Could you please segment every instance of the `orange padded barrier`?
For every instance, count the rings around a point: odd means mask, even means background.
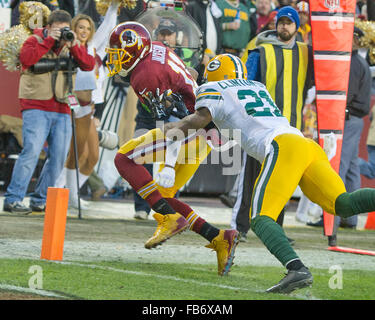
[[[342,143],[342,139],[345,119],[346,99],[349,77],[354,21],[356,0],[348,0],[344,1],[334,0],[310,0],[310,18],[312,30],[312,40],[314,59],[314,67],[316,91],[317,118],[319,139],[320,146],[324,146],[324,140],[326,135],[334,134],[336,138],[336,153],[331,160],[332,167],[338,172],[340,163]],[[334,231],[334,216],[324,212],[324,234],[328,236],[332,235]]]

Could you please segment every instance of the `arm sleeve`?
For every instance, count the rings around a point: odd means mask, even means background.
[[[246,62],[246,66],[248,73],[248,79],[250,80],[261,81],[260,66],[260,55],[258,51],[256,50],[257,51],[253,51],[250,53]]]
[[[46,37],[41,44],[35,36],[30,36],[24,43],[21,49],[20,54],[20,61],[24,70],[32,66],[39,61],[42,57],[44,55],[49,51],[50,51],[55,43],[55,40],[51,37]]]
[[[117,20],[117,12],[120,2],[118,1],[112,1],[112,2],[106,13],[103,21],[99,27],[96,31],[92,40],[90,44],[92,46],[96,49],[96,52],[103,61],[106,54],[105,51],[108,41],[108,39],[112,29],[116,26]]]
[[[224,99],[220,92],[214,88],[210,87],[208,83],[205,85],[201,86],[197,92],[197,97],[195,107],[196,111],[202,108],[207,108],[209,111],[213,120],[218,120],[218,121],[222,120],[223,116],[222,112],[224,109],[223,107]]]
[[[70,51],[73,57],[82,71],[90,71],[94,69],[95,65],[95,58],[87,52],[87,48],[83,45],[79,45],[77,44],[71,48]]]

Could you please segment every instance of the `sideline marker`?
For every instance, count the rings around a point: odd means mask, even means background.
[[[333,134],[336,139],[334,155],[331,159],[330,162],[334,170],[338,173],[341,159],[342,138],[345,122],[345,113],[350,69],[355,10],[356,0],[350,0],[340,1],[336,0],[309,0],[310,10],[310,17],[312,32],[312,43],[314,58],[314,66],[316,90],[316,98],[319,144],[323,147],[326,138],[328,146],[328,135]],[[335,234],[334,225],[334,215],[324,212],[324,236],[331,236]]]
[[[57,188],[49,187],[47,193],[46,209],[45,211],[44,228],[42,244],[41,255],[40,259],[53,260],[62,260],[63,256],[64,241],[69,195],[69,189],[63,188]]]
[[[375,230],[375,212],[369,212],[367,218],[366,223],[364,227],[365,229],[370,230]]]
[[[328,247],[328,248],[329,251],[333,251],[345,253],[359,254],[364,255],[368,255],[375,256],[375,251],[366,250],[350,248],[346,247],[333,246],[335,247]]]

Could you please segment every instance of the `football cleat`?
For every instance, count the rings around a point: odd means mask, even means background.
[[[239,232],[235,230],[220,230],[219,235],[214,238],[206,247],[212,249],[217,252],[218,270],[218,275],[226,275],[229,273],[230,269],[233,264],[235,250],[237,245],[239,241]]]
[[[289,270],[285,277],[277,284],[267,290],[266,292],[273,293],[279,293],[288,294],[295,290],[307,287],[312,285],[313,281],[313,277],[311,273],[307,267],[302,267],[298,270]]]
[[[150,249],[160,245],[168,239],[175,235],[184,231],[190,226],[188,222],[180,213],[161,215],[163,214],[155,213],[153,216],[156,221],[157,221],[158,225],[156,230],[154,234],[145,244],[145,248]]]

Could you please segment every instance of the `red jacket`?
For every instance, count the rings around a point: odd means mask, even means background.
[[[20,52],[20,61],[22,65],[22,69],[24,70],[32,66],[40,60],[48,51],[53,50],[57,54],[61,49],[54,50],[53,47],[56,41],[51,37],[45,37],[43,31],[44,29],[37,29],[33,32],[44,39],[43,43],[39,43],[36,37],[30,36],[24,43]],[[21,111],[28,109],[38,109],[46,111],[70,114],[70,109],[68,105],[64,103],[60,103],[53,98],[49,100],[42,100],[20,99]],[[89,54],[88,54],[86,46],[82,45],[76,45],[70,49],[70,53],[83,71],[88,71],[93,70],[95,63],[95,58]]]

